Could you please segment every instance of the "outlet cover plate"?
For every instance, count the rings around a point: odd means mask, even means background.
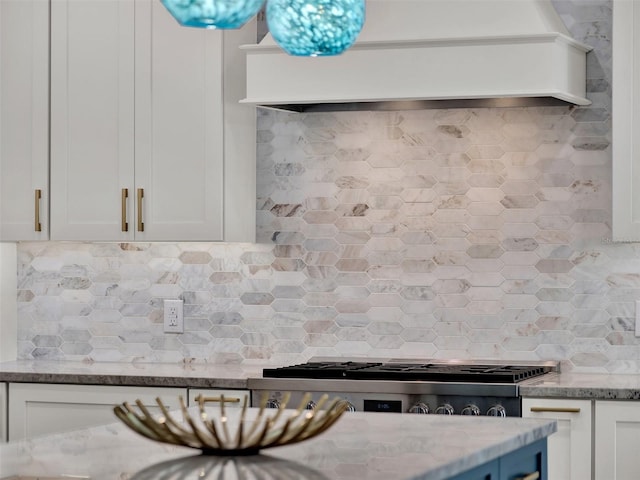
[[[169,299],[164,299],[164,333],[184,333],[183,305],[183,300]]]

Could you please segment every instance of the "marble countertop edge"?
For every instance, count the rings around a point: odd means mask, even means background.
[[[155,387],[239,389],[247,389],[250,378],[261,378],[263,368],[277,366],[266,362],[262,364],[152,363],[80,362],[40,360],[20,360],[0,363],[0,382],[15,383],[36,383]],[[547,374],[541,377],[532,378],[519,384],[519,392],[522,397],[629,400],[640,400],[640,374],[613,374],[564,372]]]
[[[640,375],[634,374],[593,374],[568,372],[570,373],[554,373],[525,381],[519,386],[520,395],[524,397],[536,397],[557,398],[615,400],[640,400]]]
[[[10,383],[38,383],[61,384],[101,385],[116,386],[143,387],[197,388],[216,388],[247,389],[247,378],[239,378],[178,377],[172,376],[146,376],[85,374],[85,375],[62,373],[29,373],[1,372],[0,381]]]
[[[247,379],[251,377],[261,377],[263,366],[252,365],[191,363],[177,364],[95,362],[97,363],[43,361],[33,360],[20,360],[0,363],[0,382],[17,383],[44,383],[155,387],[212,388],[247,389]]]

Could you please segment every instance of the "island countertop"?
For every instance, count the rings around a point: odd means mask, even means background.
[[[369,480],[406,479],[442,480],[493,460],[546,437],[556,430],[555,421],[533,419],[448,416],[420,416],[405,414],[352,412],[346,414],[330,429],[317,437],[298,444],[265,450],[258,456],[236,457],[211,457],[198,455],[199,451],[153,442],[138,435],[119,423],[0,445],[0,462],[3,477],[31,478],[41,476],[48,478],[129,479],[134,480],[204,478],[287,478],[301,480],[331,480],[365,478]],[[233,426],[238,410],[228,409],[229,424]],[[235,471],[244,472],[245,476],[233,475]]]

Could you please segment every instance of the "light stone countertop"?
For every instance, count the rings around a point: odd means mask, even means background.
[[[264,366],[229,364],[199,364],[116,363],[108,362],[93,363],[45,361],[41,360],[23,360],[19,361],[0,363],[0,382],[45,383],[84,384],[122,386],[187,387],[198,388],[246,389],[248,377],[261,377]]]
[[[226,457],[194,456],[194,450],[157,443],[143,438],[119,423],[0,445],[0,461],[3,477],[60,479],[58,478],[125,479],[136,480],[201,478],[233,480],[238,478],[316,480],[335,480],[361,478],[369,480],[408,479],[441,480],[483,464],[550,435],[556,430],[556,421],[536,419],[442,416],[355,412],[346,414],[326,432],[315,438],[295,445],[264,450],[260,456]],[[228,425],[235,426],[240,409],[228,409]],[[250,409],[250,415],[255,415],[257,409]]]
[[[90,364],[79,362],[66,362],[35,360],[20,361],[0,363],[0,382],[60,383],[73,384],[88,384],[122,386],[147,386],[236,389],[247,389],[247,378],[262,378],[262,369],[274,365],[216,364],[186,364],[122,363],[103,362]],[[525,381],[520,384],[520,393],[523,397],[640,400],[640,375],[569,373],[551,373]]]
[[[520,394],[524,397],[538,397],[588,399],[640,400],[640,375],[624,374],[598,374],[576,373],[551,373],[541,377],[533,378],[524,382],[520,386]]]

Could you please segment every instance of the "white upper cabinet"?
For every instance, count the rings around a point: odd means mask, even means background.
[[[49,0],[0,0],[0,240],[6,241],[19,240],[44,240],[48,238],[48,218],[49,112],[48,108],[49,90]]]
[[[53,0],[52,4],[51,153],[51,236],[52,240],[145,241],[253,241],[255,236],[255,109],[238,103],[245,90],[237,91],[237,85],[244,86],[244,58],[238,46],[255,40],[255,22],[242,29],[225,32],[181,27],[157,0]]]
[[[134,240],[132,227],[122,228],[122,218],[130,219],[133,214],[131,202],[125,203],[125,213],[121,208],[121,190],[127,188],[132,192],[134,179],[134,3],[128,0],[52,0],[51,11],[51,238],[55,240]]]
[[[612,81],[613,109],[612,129],[613,199],[613,219],[612,228],[614,241],[640,241],[640,2],[633,0],[613,0],[613,77]]]
[[[223,85],[222,66],[223,32],[181,27],[160,2],[139,1],[136,5],[136,130],[135,175],[136,189],[144,189],[143,211],[144,231],[140,232],[136,226],[136,236],[142,238],[173,240],[182,239],[205,240],[219,240],[223,238],[223,111],[221,102]]]

